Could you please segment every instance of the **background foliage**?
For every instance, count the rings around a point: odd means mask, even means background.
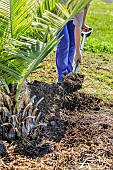
[[[94,52],[98,52],[113,53],[113,3],[105,4],[107,3],[102,2],[102,0],[93,0],[90,6],[86,20],[87,24],[93,28],[93,33],[91,37],[90,37],[86,43],[85,50],[86,50]]]

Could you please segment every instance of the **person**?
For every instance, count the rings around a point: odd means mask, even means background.
[[[56,65],[58,77],[58,81],[57,84],[60,85],[63,77],[63,74],[67,74],[73,71],[73,61],[75,61],[75,63],[78,59],[81,64],[82,57],[80,51],[80,47],[81,29],[83,27],[87,27],[87,29],[90,28],[85,25],[85,20],[87,12],[89,5],[77,15],[64,26],[62,30],[58,36],[59,39],[61,36],[61,39],[58,45],[57,44],[56,57]],[[75,50],[76,48],[76,52],[75,54]]]

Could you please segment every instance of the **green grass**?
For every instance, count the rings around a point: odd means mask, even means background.
[[[89,92],[87,93],[93,94],[105,100],[112,101],[113,101],[113,55],[107,54],[99,54],[88,52],[84,52],[83,57],[83,64],[80,66],[79,71],[81,73],[85,75],[84,85],[82,91]]]
[[[79,69],[79,73],[85,75],[85,78],[83,87],[81,90],[87,93],[93,94],[100,98],[101,98],[106,101],[112,101],[113,103],[113,3],[108,5],[109,4],[106,4],[100,0],[93,0],[88,11],[87,19],[85,23],[92,27],[93,27],[93,32],[91,36],[86,39],[86,42],[84,50],[82,53],[83,55],[83,62],[80,66]],[[53,52],[44,60],[37,71],[30,76],[29,79],[33,80],[35,79],[39,81],[52,83],[56,83],[57,81],[57,77],[55,61],[55,53]]]
[[[93,28],[93,32],[91,37],[88,38],[86,43],[85,50],[96,52],[102,52],[113,53],[113,3],[107,4],[103,2],[101,1],[103,0],[93,0],[89,8],[86,20],[86,24]]]

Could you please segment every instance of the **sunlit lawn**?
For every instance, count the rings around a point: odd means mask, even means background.
[[[86,44],[85,49],[97,52],[102,52],[113,53],[113,3],[109,3],[109,4],[102,2],[102,0],[93,0],[89,8],[87,17],[86,19],[86,23],[93,28],[93,33],[91,37],[89,38],[88,39]]]

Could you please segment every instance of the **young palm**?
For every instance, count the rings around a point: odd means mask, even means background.
[[[4,137],[8,138],[12,138],[16,135],[19,137],[24,137],[30,135],[36,137],[36,132],[39,127],[39,120],[40,114],[37,110],[37,105],[35,106],[33,105],[35,96],[31,99],[27,89],[23,92],[21,92],[22,86],[27,78],[38,66],[42,61],[54,48],[57,44],[59,40],[57,40],[57,33],[62,27],[67,22],[83,8],[91,0],[78,0],[77,2],[70,0],[67,2],[66,7],[60,4],[60,0],[24,0],[20,1],[12,0],[1,0],[0,3],[0,25],[1,23],[0,32],[0,38],[1,42],[0,49],[0,86],[2,90],[0,94],[0,122]],[[15,91],[11,91],[10,87],[13,87],[12,84],[17,85],[12,89]],[[6,90],[8,94],[5,93],[4,86]],[[40,125],[45,125],[44,123]]]
[[[39,38],[35,39],[29,34],[32,29],[32,22],[35,15],[35,10],[36,2],[31,0],[26,1],[26,0],[21,1],[9,0],[11,1],[2,0],[1,2],[0,17],[0,21],[1,25],[0,30],[0,37],[1,41],[0,52],[1,57],[0,58],[0,84],[1,88],[0,99],[0,132],[2,132],[3,138],[10,139],[15,138],[15,136],[20,137],[24,137],[30,135],[34,137],[36,136],[32,133],[36,133],[40,125],[39,122],[40,112],[39,114],[37,110],[37,105],[33,106],[35,95],[31,100],[28,89],[23,88],[26,91],[20,93],[23,84],[30,73],[36,69],[41,62],[52,50],[56,46],[57,42],[56,37],[53,37],[50,41],[50,39],[45,43],[43,41],[50,33],[45,32],[45,35],[43,32],[43,36],[42,42]],[[4,86],[7,91],[6,94],[4,90]],[[13,91],[11,90],[14,86]]]

